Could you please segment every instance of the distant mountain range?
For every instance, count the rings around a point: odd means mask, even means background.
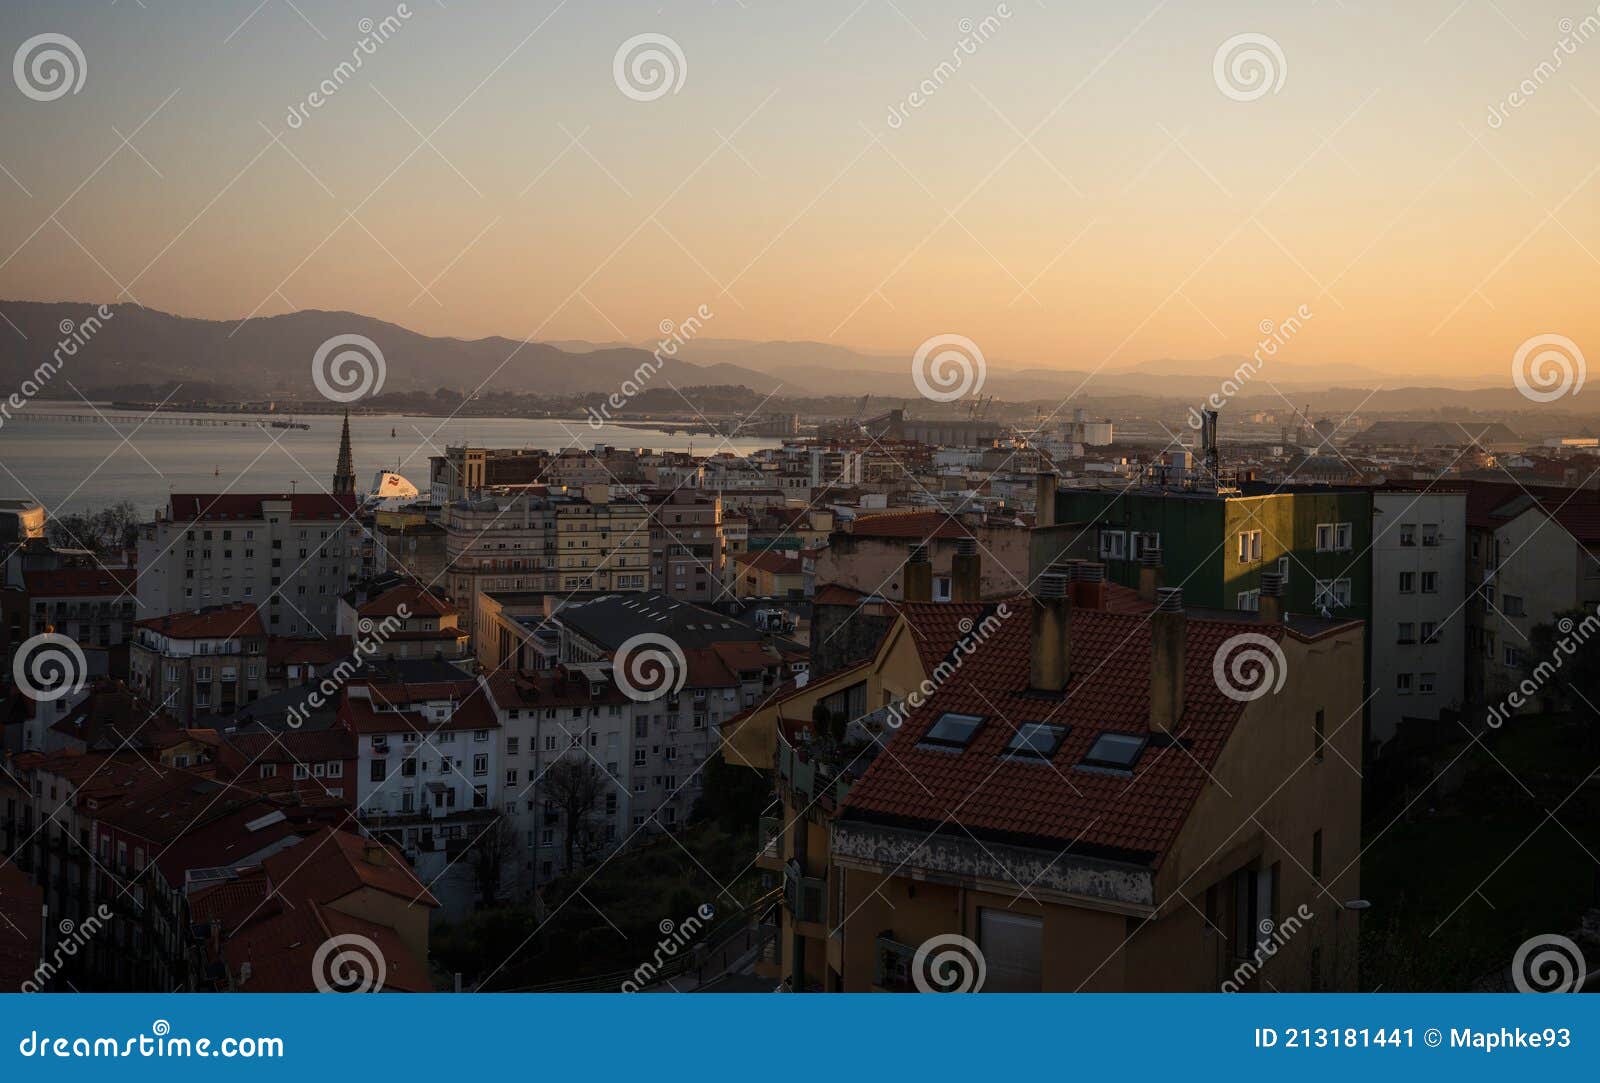
[[[649,359],[653,344],[567,340],[524,343],[500,336],[471,340],[426,336],[394,324],[354,313],[311,310],[234,322],[194,319],[127,304],[109,306],[114,316],[66,365],[61,376],[85,393],[114,388],[182,384],[234,397],[312,398],[311,360],[320,345],[337,335],[363,335],[379,345],[386,361],[385,391],[432,391],[440,387],[554,395],[613,392]],[[868,394],[888,400],[919,400],[910,376],[909,356],[865,352],[827,343],[700,338],[689,341],[652,379],[655,386],[743,385],[763,395],[775,391],[783,397]],[[1353,364],[1291,365],[1271,362],[1233,397],[1254,408],[1275,410],[1285,406],[1280,393],[1298,406],[1311,400],[1314,412],[1353,408],[1372,388],[1384,388],[1370,409],[1412,410],[1459,406],[1483,410],[1517,410],[1529,405],[1502,379],[1461,377],[1440,388],[1438,377],[1408,376]],[[1093,374],[990,359],[982,393],[1009,402],[1058,401],[1085,390],[1095,401],[1201,399],[1213,393],[1244,359],[1219,357],[1206,360],[1150,360]],[[78,325],[94,311],[89,303],[0,301],[0,313],[13,327],[0,329],[0,381],[13,388],[48,357],[62,335],[63,320]]]

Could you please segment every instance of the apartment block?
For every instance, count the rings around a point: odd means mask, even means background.
[[[323,494],[174,494],[153,522],[142,525],[138,549],[138,614],[149,617],[245,602],[258,607],[269,635],[330,635],[334,633],[337,597],[360,576],[364,531],[355,518],[355,497]]]

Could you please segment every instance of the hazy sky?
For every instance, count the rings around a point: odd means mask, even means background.
[[[992,357],[1074,368],[1250,351],[1263,319],[1277,323],[1304,304],[1316,315],[1287,352],[1293,361],[1356,361],[1408,372],[1504,371],[1519,342],[1553,332],[1600,352],[1600,34],[1590,1],[1484,0],[1067,3],[1062,0],[670,0],[664,2],[408,0],[410,16],[296,129],[288,117],[357,47],[361,21],[395,14],[393,2],[6,2],[0,20],[6,57],[35,34],[65,33],[82,49],[86,73],[80,92],[41,102],[0,80],[0,298],[112,300],[122,292],[151,307],[224,320],[301,308],[353,309],[439,335],[642,340],[706,304],[716,337],[811,339],[906,353],[933,333],[958,332]],[[612,75],[618,46],[641,33],[668,35],[683,52],[682,87],[648,102],[626,97]],[[1220,90],[1213,64],[1222,43],[1244,33],[1268,36],[1282,52],[1280,88],[1243,102]],[[1526,79],[1534,90],[1520,106],[1504,104]]]

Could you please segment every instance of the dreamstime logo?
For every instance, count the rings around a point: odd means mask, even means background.
[[[959,671],[967,657],[974,655],[978,648],[1000,630],[1001,624],[1013,614],[1005,603],[1000,603],[980,621],[975,623],[969,618],[962,618],[958,625],[961,634],[948,655],[937,664],[930,675],[908,693],[904,699],[889,706],[884,723],[889,729],[898,729],[909,715],[933,697],[938,690]]]
[[[703,303],[696,311],[683,321],[676,323],[669,319],[660,320],[659,328],[662,336],[650,358],[641,364],[622,384],[618,392],[612,393],[597,410],[588,406],[590,428],[598,430],[611,420],[613,410],[621,411],[630,399],[643,391],[656,373],[665,366],[667,359],[676,355],[679,349],[698,334],[706,322],[713,318],[715,314]]]
[[[918,991],[924,993],[964,993],[981,991],[987,976],[986,960],[978,945],[970,939],[956,934],[941,934],[924,941],[914,955],[911,966],[913,981]]]
[[[1281,922],[1276,922],[1269,917],[1261,920],[1257,926],[1258,937],[1252,953],[1242,961],[1220,987],[1220,991],[1226,993],[1236,993],[1250,981],[1304,925],[1316,916],[1307,904],[1301,904],[1296,911],[1288,916]]]
[[[675,922],[669,918],[662,920],[657,927],[662,935],[651,958],[643,963],[621,984],[620,991],[626,993],[638,992],[652,983],[671,959],[675,957],[696,937],[702,932],[716,911],[709,903],[702,903],[695,912],[681,922]]]
[[[408,606],[402,603],[396,607],[396,612],[377,622],[367,617],[357,620],[352,656],[341,661],[323,677],[303,701],[290,707],[286,715],[287,726],[297,730],[317,711],[327,704],[336,700],[338,692],[395,633],[404,629],[404,623],[412,615]]]
[[[924,341],[914,354],[911,365],[912,380],[921,395],[932,402],[947,403],[980,391],[986,378],[986,362],[981,350],[972,339],[956,334],[939,334]]]
[[[13,661],[13,677],[16,687],[35,702],[51,702],[81,690],[87,678],[87,661],[80,646],[68,636],[53,632],[38,634],[28,639],[17,648]]]
[[[1281,647],[1272,637],[1258,633],[1242,633],[1229,638],[1221,644],[1213,658],[1213,675],[1218,688],[1229,698],[1239,702],[1249,702],[1270,694],[1278,694],[1287,678],[1287,663]]]
[[[1270,36],[1257,33],[1241,33],[1229,38],[1218,47],[1213,60],[1213,76],[1218,89],[1229,99],[1239,102],[1250,102],[1279,91],[1283,86],[1287,72],[1287,62],[1280,45]]]
[[[687,73],[687,61],[679,44],[671,37],[654,33],[643,33],[629,38],[618,47],[613,60],[613,75],[616,86],[626,97],[639,102],[655,101],[669,94],[677,94],[684,84]]]
[[[1205,405],[1213,410],[1219,410],[1241,391],[1244,385],[1260,372],[1268,360],[1272,358],[1298,334],[1306,322],[1314,318],[1314,313],[1303,303],[1293,314],[1276,324],[1270,319],[1263,319],[1258,326],[1261,336],[1251,357],[1240,364],[1229,378],[1225,379],[1219,390],[1207,399]],[[1192,430],[1199,431],[1205,422],[1199,411],[1191,406],[1187,420]]]
[[[1529,338],[1518,348],[1512,360],[1511,371],[1514,384],[1522,395],[1533,402],[1548,403],[1570,394],[1576,396],[1581,390],[1586,377],[1586,362],[1580,347],[1571,339],[1559,334],[1547,333]]]
[[[357,334],[344,334],[329,338],[316,350],[311,366],[313,381],[318,391],[326,398],[334,402],[347,403],[381,392],[386,376],[386,361],[379,346],[367,337]]]
[[[1581,948],[1569,938],[1555,934],[1546,934],[1526,940],[1516,951],[1511,966],[1513,983],[1518,991],[1524,993],[1566,993],[1580,991],[1587,980],[1586,960]]]
[[[1600,605],[1592,612],[1576,623],[1571,617],[1561,617],[1554,627],[1559,634],[1549,657],[1539,662],[1526,677],[1501,700],[1488,708],[1484,724],[1491,728],[1498,729],[1530,703],[1565,664],[1565,659],[1575,657],[1579,648],[1600,630]]]
[[[1002,20],[1009,20],[1014,14],[1006,3],[999,3],[992,14],[987,15],[976,21],[970,18],[959,19],[958,28],[962,36],[950,51],[949,59],[940,59],[928,77],[923,79],[911,93],[890,107],[886,123],[892,130],[901,128],[912,112],[922,107],[948,82],[963,65],[966,57],[975,55],[978,47],[986,42],[999,30]]]
[[[650,702],[680,693],[687,678],[687,663],[681,647],[669,637],[656,633],[641,633],[630,638],[621,645],[614,656],[612,672],[619,689],[629,698],[637,702]]]
[[[20,986],[20,992],[29,993],[42,991],[65,965],[67,960],[77,955],[100,930],[104,928],[113,916],[108,905],[101,903],[95,913],[76,924],[70,919],[63,919],[57,926],[60,936],[49,959],[42,960],[29,979]]]
[[[402,27],[404,20],[409,20],[413,14],[405,3],[399,3],[394,13],[379,20],[364,17],[358,21],[357,28],[363,36],[351,47],[349,60],[341,60],[306,98],[290,107],[285,121],[289,128],[298,130],[309,118],[312,111],[322,108],[364,65],[364,58],[375,53],[378,46],[385,42]]]
[[[341,934],[324,941],[315,952],[312,965],[314,983],[320,992],[364,993],[381,991],[386,977],[386,964],[381,950],[373,940],[358,934]]]
[[[25,40],[16,51],[13,62],[14,81],[25,96],[37,102],[48,102],[81,91],[86,79],[86,58],[80,46],[69,36],[58,33],[42,33]]]
[[[1486,122],[1491,129],[1498,130],[1515,110],[1526,104],[1551,80],[1564,65],[1566,57],[1574,55],[1578,47],[1600,33],[1600,6],[1594,11],[1585,15],[1579,22],[1565,16],[1558,21],[1558,29],[1562,36],[1550,51],[1550,59],[1541,61],[1502,100],[1490,105]]]
[[[114,317],[113,311],[102,303],[90,315],[75,323],[72,319],[62,319],[59,324],[60,337],[51,355],[24,378],[19,388],[0,403],[0,425],[11,419],[12,411],[21,411],[65,365],[82,348],[99,333],[104,324]]]

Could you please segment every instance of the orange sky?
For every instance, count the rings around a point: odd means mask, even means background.
[[[383,4],[319,4],[310,26],[279,0],[238,25],[253,5],[112,6],[71,14],[42,3],[0,13],[7,53],[37,33],[66,33],[82,48],[87,74],[80,92],[40,102],[4,85],[0,155],[0,297],[136,301],[219,320],[299,308],[354,309],[438,335],[648,340],[660,322],[709,306],[715,337],[809,339],[900,352],[939,332],[968,335],[993,359],[1082,368],[1250,351],[1261,324],[1307,306],[1316,314],[1285,360],[1352,361],[1407,373],[1500,372],[1525,338],[1553,331],[1600,352],[1600,147],[1600,22],[1587,40],[1581,4],[1419,0],[1400,12],[1253,4],[1126,4],[1095,15],[1016,4],[846,2],[779,6],[511,3],[442,8],[420,0],[323,105],[287,119],[363,38],[358,20],[394,10]],[[613,79],[613,56],[627,37],[667,34],[683,54],[683,85],[651,102],[628,98]],[[1243,32],[1268,36],[1281,52],[1282,85],[1252,100],[1233,100],[1218,86],[1213,62],[1222,43]],[[1507,105],[1525,79],[1534,92]]]

